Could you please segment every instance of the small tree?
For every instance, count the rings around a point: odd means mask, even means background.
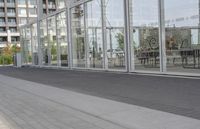
[[[14,44],[11,48],[12,53],[14,54],[20,52],[21,48],[20,50],[20,47],[15,44],[15,46]]]
[[[3,48],[1,58],[1,62],[0,60],[1,64],[11,64],[13,62],[12,58],[13,52],[11,48],[12,48],[10,44],[6,44],[6,47]]]
[[[13,55],[13,53],[11,45],[7,43],[6,45],[7,46],[3,48],[3,53],[1,54],[6,55]]]
[[[51,52],[52,60],[56,60],[57,58],[57,46],[56,46],[54,41],[52,41],[50,42],[51,46]]]
[[[12,45],[8,43],[6,45],[2,50],[2,52],[0,56],[0,64],[12,64],[13,62],[13,55],[18,52],[20,52],[20,47],[16,45]]]
[[[119,49],[124,50],[124,35],[121,31],[119,34],[118,32],[116,36],[115,37],[117,38],[118,46]],[[132,45],[135,50],[137,47],[136,43],[133,39]]]
[[[53,43],[55,42],[52,42],[51,49],[51,55],[56,56],[57,54],[57,48],[55,44]]]

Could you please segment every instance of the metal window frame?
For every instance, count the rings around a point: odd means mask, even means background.
[[[39,17],[41,17],[43,12],[43,5],[41,0],[37,0],[36,3],[37,1],[37,13],[38,15],[36,23],[37,23],[37,38],[38,42],[37,40],[38,44],[38,65],[41,66],[42,66],[43,62],[43,59],[42,46],[40,39],[40,36],[38,35],[41,35],[40,29],[41,25],[40,27],[40,21]]]
[[[31,52],[32,60],[31,64],[34,65],[35,65],[35,62],[33,52],[33,25],[30,25],[30,29],[31,41],[30,39],[31,43]]]
[[[102,33],[103,47],[103,68],[104,70],[108,70],[108,65],[107,50],[107,36],[106,32],[107,34],[106,29],[106,1],[105,0],[101,0],[101,13],[102,27]]]
[[[86,11],[87,9],[87,3],[93,1],[91,0],[81,0],[77,2],[73,2],[68,0],[67,2],[67,6],[66,7],[46,16],[42,17],[42,10],[41,10],[39,5],[37,10],[38,12],[38,16],[37,21],[33,22],[30,23],[21,27],[22,28],[30,27],[33,23],[37,23],[37,32],[38,36],[37,40],[38,44],[38,53],[39,65],[37,66],[46,66],[44,65],[43,64],[43,58],[42,45],[40,39],[40,24],[41,20],[46,20],[46,28],[48,39],[47,37],[48,43],[48,58],[52,57],[49,51],[49,35],[48,18],[55,16],[56,24],[56,33],[57,51],[57,55],[59,55],[57,58],[57,65],[61,67],[60,63],[60,59],[58,59],[59,56],[60,56],[61,52],[58,47],[59,47],[58,35],[57,34],[59,33],[57,29],[58,25],[57,22],[57,18],[60,13],[65,12],[66,16],[66,26],[67,34],[66,32],[68,51],[68,67],[64,67],[66,68],[73,69],[98,69],[100,68],[92,68],[90,67],[88,50],[89,50],[89,46],[87,28],[87,21],[86,23],[87,17]],[[109,69],[108,66],[107,50],[107,46],[108,40],[107,42],[106,15],[106,0],[100,0],[101,4],[101,11],[102,33],[103,55],[103,66],[104,67],[99,69],[105,71],[118,71],[135,72],[139,72],[141,71],[135,69],[135,54],[133,48],[133,43],[132,45],[133,40],[132,23],[134,19],[133,20],[132,13],[132,0],[123,0],[124,6],[123,4],[124,14],[124,32],[125,36],[124,39],[125,64],[125,70],[113,69]],[[73,62],[73,49],[72,28],[72,17],[71,13],[72,11],[71,9],[79,5],[83,5],[84,9],[84,29],[85,35],[84,33],[85,43],[85,67],[83,68],[78,67],[74,67]],[[167,72],[166,63],[166,58],[165,37],[165,19],[164,4],[164,0],[157,0],[158,2],[158,19],[159,27],[158,25],[159,33],[159,42],[160,64],[160,73],[165,73]],[[51,66],[51,62],[52,61],[48,60],[48,66]],[[157,72],[152,70],[151,74],[152,73]],[[42,3],[37,0],[38,4]],[[148,69],[147,68],[146,72],[150,72]]]
[[[88,35],[88,31],[87,26],[88,28],[87,20],[88,16],[87,11],[88,7],[87,9],[87,3],[83,3],[83,7],[84,17],[84,39],[85,53],[85,67],[86,69],[90,68],[89,55],[88,51],[89,53],[89,42]]]
[[[56,36],[57,50],[57,54],[56,52],[57,56],[57,66],[60,67],[61,67],[61,56],[60,58],[61,55],[60,46],[58,34],[58,23],[57,25],[58,16],[61,12],[62,13],[61,11],[60,13],[55,15],[55,19],[56,31]]]
[[[133,43],[133,19],[132,12],[133,14],[132,10],[133,6],[132,8],[132,3],[133,1],[132,0],[128,0],[128,6],[127,4],[128,11],[127,9],[128,15],[128,19],[129,17],[128,22],[129,22],[128,24],[129,30],[128,28],[129,33],[128,31],[129,39],[129,48],[126,49],[129,49],[130,53],[129,51],[129,62],[130,72],[135,72],[135,56],[134,47],[132,43]]]
[[[131,48],[130,50],[131,46],[130,33],[130,22],[129,7],[129,0],[125,0],[124,3],[124,16],[125,30],[124,28],[125,33],[123,34],[125,34],[124,39],[125,39],[124,43],[125,41],[124,46],[125,56],[126,70],[127,72],[131,72]]]
[[[72,33],[71,29],[72,31],[71,26],[71,9],[69,8],[67,8],[66,16],[67,30],[67,34],[68,48],[68,65],[69,69],[72,69],[73,65],[72,48],[72,36],[71,31]]]
[[[49,23],[48,19],[52,17],[51,15],[50,17],[48,17],[44,20],[46,20],[46,26],[47,36],[47,40],[48,44],[46,45],[48,46],[47,49],[48,47],[47,52],[48,58],[48,62],[47,66],[51,66],[51,57],[50,44],[49,30]]]
[[[68,24],[67,26],[68,22],[67,21],[68,17],[66,16],[68,16],[67,12],[69,11],[65,10],[61,12],[56,14],[56,31],[57,43],[58,51],[57,49],[58,53],[57,52],[58,59],[57,57],[58,63],[58,67],[63,67],[61,63],[62,62],[61,57],[61,44],[59,43],[58,32],[59,34],[58,30],[58,26],[57,21],[59,17],[58,16],[63,13],[65,13],[65,20],[66,26],[65,31],[66,29],[65,37],[65,41],[67,44],[67,48],[68,62],[68,66],[63,68],[68,68],[69,66],[69,50],[68,46],[69,48],[68,35]]]
[[[165,32],[165,15],[164,4],[164,0],[158,0],[158,5],[159,3],[158,7],[159,7],[158,11],[159,17],[159,44],[160,48],[159,46],[160,50],[160,72],[163,73],[167,72],[166,63],[167,63],[166,60],[166,48],[165,41],[166,43],[165,35],[166,37]]]
[[[33,52],[33,48],[36,47],[33,45],[33,41],[35,41],[33,36],[33,33],[34,32],[33,29],[34,29],[34,25],[36,25],[36,29],[38,24],[37,23],[34,23],[30,25],[31,26],[31,39],[32,41],[31,42],[32,42],[32,64],[33,66],[38,66],[39,65],[39,42],[38,42],[38,31],[35,32],[37,33],[37,39],[36,42],[34,44],[38,46],[38,48],[37,48],[38,58],[37,59],[38,64],[35,64],[36,61],[34,57],[34,52]],[[38,45],[37,44],[38,44]]]
[[[166,58],[165,37],[165,19],[164,4],[164,0],[157,0],[158,4],[157,6],[158,8],[158,19],[159,27],[158,25],[159,33],[159,50],[160,56],[159,54],[160,62],[160,68],[159,72],[147,70],[136,70],[135,67],[135,54],[133,49],[132,51],[132,39],[133,41],[132,34],[132,30],[130,30],[130,29],[134,29],[132,27],[132,19],[134,20],[131,14],[132,14],[132,4],[133,0],[128,0],[128,4],[127,7],[129,10],[127,11],[129,20],[128,19],[129,23],[128,22],[129,28],[130,28],[127,32],[129,36],[129,43],[128,41],[129,49],[127,46],[127,51],[130,51],[128,56],[126,57],[129,58],[129,63],[128,61],[130,67],[130,71],[127,72],[139,72],[144,73],[142,72],[150,73],[148,72],[155,73],[165,73],[167,72],[166,65]]]

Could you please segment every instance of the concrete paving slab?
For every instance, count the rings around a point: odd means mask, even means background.
[[[19,83],[14,83],[10,84],[10,82],[17,80],[6,80],[12,78],[4,78],[1,75],[0,80],[0,129],[57,129],[112,129],[110,128],[117,129],[127,129],[127,128],[120,126],[99,118],[77,110],[50,99],[46,98],[19,88]],[[4,79],[5,83],[1,80]],[[26,86],[25,82],[23,86]],[[101,122],[103,124],[97,124]],[[108,124],[110,126],[104,126]]]
[[[22,80],[4,76],[0,74],[0,85],[1,85],[25,92],[25,93],[34,95],[52,102],[69,108],[84,114],[81,118],[85,115],[98,119],[96,120],[93,119],[92,123],[98,124],[99,122],[102,127],[109,123],[116,126],[115,129],[119,128],[134,129],[198,129],[200,126],[200,120],[183,116],[173,114],[155,110],[150,109],[139,106],[132,105],[101,98],[83,94],[70,91],[53,87],[50,87],[46,85],[36,83]],[[98,121],[99,119],[105,121],[107,122]],[[86,121],[92,119],[88,117],[90,119],[85,119]],[[77,126],[73,127],[78,128]],[[85,124],[80,124],[83,125]]]
[[[152,76],[137,74],[113,73],[107,72],[81,71],[67,70],[63,70],[36,68],[25,67],[21,68],[5,67],[0,67],[0,73],[8,76],[31,81],[44,84],[48,86],[56,87],[81,93],[108,99],[121,102],[140,106],[162,111],[194,118],[200,120],[200,88],[199,84],[200,82],[200,78],[196,78],[175,76]]]

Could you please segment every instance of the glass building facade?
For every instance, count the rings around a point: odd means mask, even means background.
[[[167,73],[200,74],[200,4],[200,0],[151,0],[150,2],[147,0],[72,0],[67,2],[67,6],[43,18],[38,18],[37,22],[28,24],[22,27],[21,28],[21,41],[23,60],[24,64],[33,65],[43,67],[57,67],[73,69],[88,69],[112,71],[137,72]]]

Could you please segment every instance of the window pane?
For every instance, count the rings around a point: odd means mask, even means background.
[[[80,6],[77,6],[71,9],[71,16],[72,16],[71,18],[72,22],[71,20],[72,26],[72,46],[73,50],[72,48],[73,56],[73,67],[85,67],[85,38],[84,21],[84,16],[83,5],[78,5]]]
[[[49,56],[48,52],[49,54],[48,47],[48,43],[47,32],[47,28],[46,19],[45,19],[41,21],[40,22],[40,40],[42,52],[43,58],[42,64],[44,65],[48,65],[49,61],[49,57],[48,54]]]
[[[66,1],[64,0],[57,0],[57,8],[61,9],[65,7],[65,5]]]
[[[68,50],[67,35],[67,29],[66,18],[66,14],[67,13],[63,12],[59,14],[58,13],[57,20],[57,29],[58,35],[57,33],[58,37],[58,43],[60,54],[59,65],[64,66],[68,66]]]
[[[25,34],[24,45],[25,49],[24,54],[24,62],[27,64],[31,64],[32,62],[32,51],[31,36],[31,32],[29,27],[27,28],[25,28]]]
[[[125,47],[124,28],[125,24],[124,19],[124,0],[106,0],[106,20],[107,38],[107,49],[108,67],[111,69],[125,69]],[[117,8],[117,12],[116,10]]]
[[[24,4],[26,4],[26,0],[18,0],[18,4],[26,5]]]
[[[18,11],[19,15],[26,15],[26,9],[24,8],[19,8]]]
[[[93,0],[92,2],[88,2],[86,6],[87,6],[87,12],[86,10],[87,16],[86,22],[87,26],[87,36],[89,47],[87,53],[88,51],[89,60],[88,58],[88,63],[91,68],[102,68],[103,66],[103,49],[102,32],[102,28],[101,11],[101,4],[99,0]]]
[[[165,0],[165,15],[166,21],[165,25],[166,33],[166,45],[167,65],[167,69],[168,71],[177,72],[195,72],[199,73],[198,69],[200,68],[200,42],[199,19],[199,0]]]
[[[38,44],[37,35],[38,37],[37,32],[37,24],[36,23],[32,25],[32,39],[33,49],[33,53],[34,65],[38,65]]]
[[[56,23],[55,18],[55,16],[51,16],[53,17],[48,18],[48,41],[50,50],[48,51],[50,51],[51,61],[50,60],[51,64],[52,65],[57,65],[57,47],[56,32],[56,26],[55,21]]]
[[[132,26],[131,30],[132,36],[131,38],[132,42],[132,53],[134,53],[134,57],[135,69],[138,70],[145,70],[159,71],[160,64],[159,51],[159,40],[158,13],[158,0],[151,0],[151,2],[148,1],[150,0],[132,0],[132,10],[131,14],[132,18]]]

